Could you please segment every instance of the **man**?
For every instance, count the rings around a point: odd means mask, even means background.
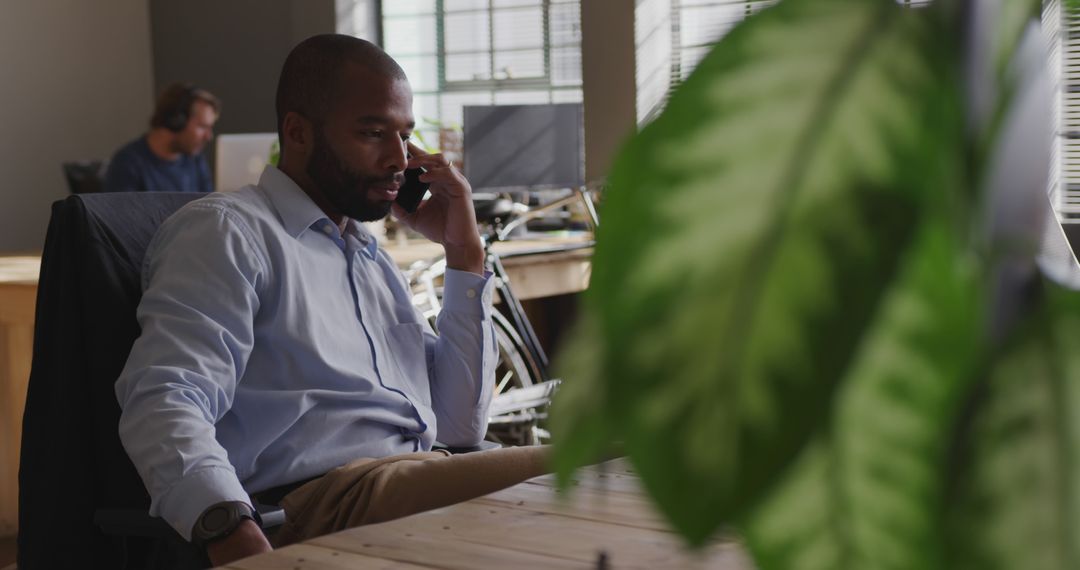
[[[108,192],[135,191],[212,192],[213,187],[207,163],[202,151],[213,136],[213,128],[220,114],[221,102],[208,91],[196,88],[189,84],[175,83],[165,88],[157,99],[154,113],[151,118],[149,132],[129,143],[116,152],[110,161],[105,179],[104,190]]]
[[[402,69],[375,45],[349,36],[323,35],[304,40],[287,56],[277,88],[277,115],[281,154],[278,168],[267,167],[257,185],[191,202],[164,223],[149,247],[144,268],[144,295],[137,313],[142,332],[117,383],[121,439],[151,494],[151,511],[203,548],[215,566],[271,548],[251,517],[249,493],[274,502],[281,495],[288,521],[274,539],[280,545],[351,526],[382,521],[486,494],[545,472],[543,448],[509,448],[451,456],[430,451],[435,438],[452,447],[477,444],[485,434],[497,352],[491,320],[493,284],[486,270],[468,182],[442,155],[427,155],[407,142],[414,126],[411,91]],[[444,247],[448,267],[437,337],[411,303],[407,285],[391,260],[359,222],[380,219],[392,211],[403,223]],[[432,197],[411,215],[393,203],[406,168],[423,167]]]

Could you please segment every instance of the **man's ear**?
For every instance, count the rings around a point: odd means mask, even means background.
[[[312,122],[302,115],[296,112],[290,111],[285,115],[282,127],[283,140],[285,155],[289,155],[306,158],[310,153],[314,143],[314,126]]]

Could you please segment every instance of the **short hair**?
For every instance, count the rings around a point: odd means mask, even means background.
[[[174,125],[178,117],[183,117],[185,124],[190,115],[193,106],[198,100],[208,104],[214,109],[215,114],[220,115],[222,105],[220,100],[207,90],[196,87],[190,83],[176,82],[168,85],[159,93],[155,104],[155,108],[150,120],[150,126],[154,128],[169,128],[170,125]]]
[[[320,122],[325,116],[336,99],[343,68],[346,63],[356,63],[384,77],[406,80],[406,75],[396,61],[375,44],[356,37],[340,34],[321,34],[306,39],[293,48],[285,61],[280,75],[276,96],[276,112],[280,146],[284,151],[283,129],[285,116],[289,112],[296,112],[313,121]]]

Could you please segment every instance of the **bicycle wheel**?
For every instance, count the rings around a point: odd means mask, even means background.
[[[493,391],[493,398],[507,395],[514,391],[534,385],[542,379],[539,369],[530,353],[525,349],[523,341],[508,319],[496,310],[493,314],[496,342],[498,346],[498,361],[495,374],[495,387]],[[548,439],[547,431],[542,426],[547,417],[545,404],[493,417],[489,423],[487,439],[506,445],[539,445]]]
[[[493,394],[497,395],[511,390],[530,386],[541,380],[539,369],[533,358],[524,347],[524,343],[508,319],[497,311],[493,311],[493,319],[495,326],[495,334],[499,352],[499,361],[496,371],[496,387]]]

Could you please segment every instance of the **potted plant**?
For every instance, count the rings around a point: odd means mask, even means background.
[[[1037,22],[1041,2],[938,0],[928,9],[904,10],[893,0],[787,0],[747,20],[723,39],[672,97],[664,113],[627,143],[610,174],[582,321],[559,362],[565,383],[552,411],[556,464],[564,479],[576,468],[615,448],[629,457],[659,509],[691,545],[701,545],[723,527],[738,532],[760,568],[1080,568],[1076,534],[1080,509],[1080,360],[1070,346],[1080,340],[1080,297],[1038,272],[1051,137],[1049,88]]]

